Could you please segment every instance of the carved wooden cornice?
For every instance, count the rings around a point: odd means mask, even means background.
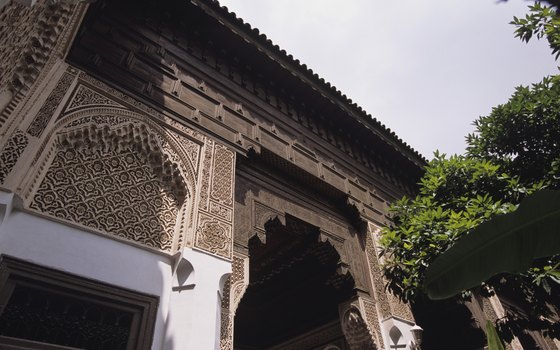
[[[269,55],[245,36],[242,30],[233,33],[218,16],[201,9],[205,5],[194,1],[198,6],[182,2],[172,2],[166,7],[145,0],[130,13],[120,13],[118,7],[109,10],[93,9],[70,55],[71,61],[108,82],[116,84],[187,120],[199,125],[200,129],[222,138],[243,149],[254,149],[258,155],[263,148],[270,149],[315,176],[326,181],[349,178],[349,183],[338,187],[359,187],[355,190],[348,189],[358,202],[369,204],[360,194],[364,188],[375,188],[392,192],[388,199],[413,192],[425,161],[404,145],[390,138],[390,133],[337,94],[310,80],[306,82],[299,78],[301,69],[282,63],[279,57]],[[346,173],[341,177],[336,172]]]

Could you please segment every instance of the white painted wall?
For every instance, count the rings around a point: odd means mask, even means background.
[[[204,253],[186,249],[183,254],[183,270],[179,269],[179,274],[184,276],[190,265],[195,269],[184,279],[174,273],[175,262],[173,258],[112,239],[18,210],[10,209],[13,195],[0,191],[0,252],[38,264],[92,279],[160,297],[152,349],[193,349],[197,350],[214,349],[219,341],[219,301],[218,296],[221,277],[231,271],[231,263]],[[194,288],[173,291],[172,286],[179,287],[195,283]]]
[[[403,348],[399,347],[399,349],[410,350],[410,343],[414,340],[412,334],[410,330],[414,324],[396,317],[390,317],[381,321],[382,336],[384,341],[385,347],[386,350],[394,349],[394,345],[407,345]],[[390,336],[396,333],[391,334],[391,328],[396,327],[401,336],[400,339],[395,339]],[[397,344],[394,342],[397,341]]]

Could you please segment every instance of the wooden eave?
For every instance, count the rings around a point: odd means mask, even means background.
[[[260,58],[261,67],[265,69],[264,65],[269,66],[270,72],[282,70],[283,74],[274,74],[277,78],[282,76],[287,77],[284,81],[296,91],[305,93],[309,100],[314,101],[320,106],[326,103],[337,110],[336,116],[347,122],[353,123],[345,125],[354,133],[358,130],[367,130],[367,133],[360,133],[366,143],[372,135],[386,145],[397,155],[401,162],[408,163],[414,167],[423,168],[426,164],[426,160],[415,150],[398,137],[394,132],[387,128],[380,122],[369,114],[335,87],[321,78],[304,64],[281,49],[257,29],[252,27],[225,7],[220,6],[219,2],[215,0],[189,0],[192,4],[198,7],[240,39],[240,48],[248,44],[255,49],[254,59],[260,53],[265,59]]]

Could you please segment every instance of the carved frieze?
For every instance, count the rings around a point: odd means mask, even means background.
[[[33,6],[24,6],[15,1],[11,1],[1,9],[0,16],[0,63],[0,88],[7,86],[14,90],[28,89],[50,57],[52,51],[57,44],[60,36],[71,17],[72,13],[77,5],[69,2],[55,2],[44,0],[40,0]]]

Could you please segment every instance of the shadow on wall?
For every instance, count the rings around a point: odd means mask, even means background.
[[[482,349],[485,345],[485,334],[483,330],[479,328],[471,313],[466,306],[455,301],[432,301],[427,299],[423,299],[414,303],[412,307],[416,320],[417,324],[424,329],[422,347],[423,349],[438,350],[450,350],[448,349],[463,350]]]

